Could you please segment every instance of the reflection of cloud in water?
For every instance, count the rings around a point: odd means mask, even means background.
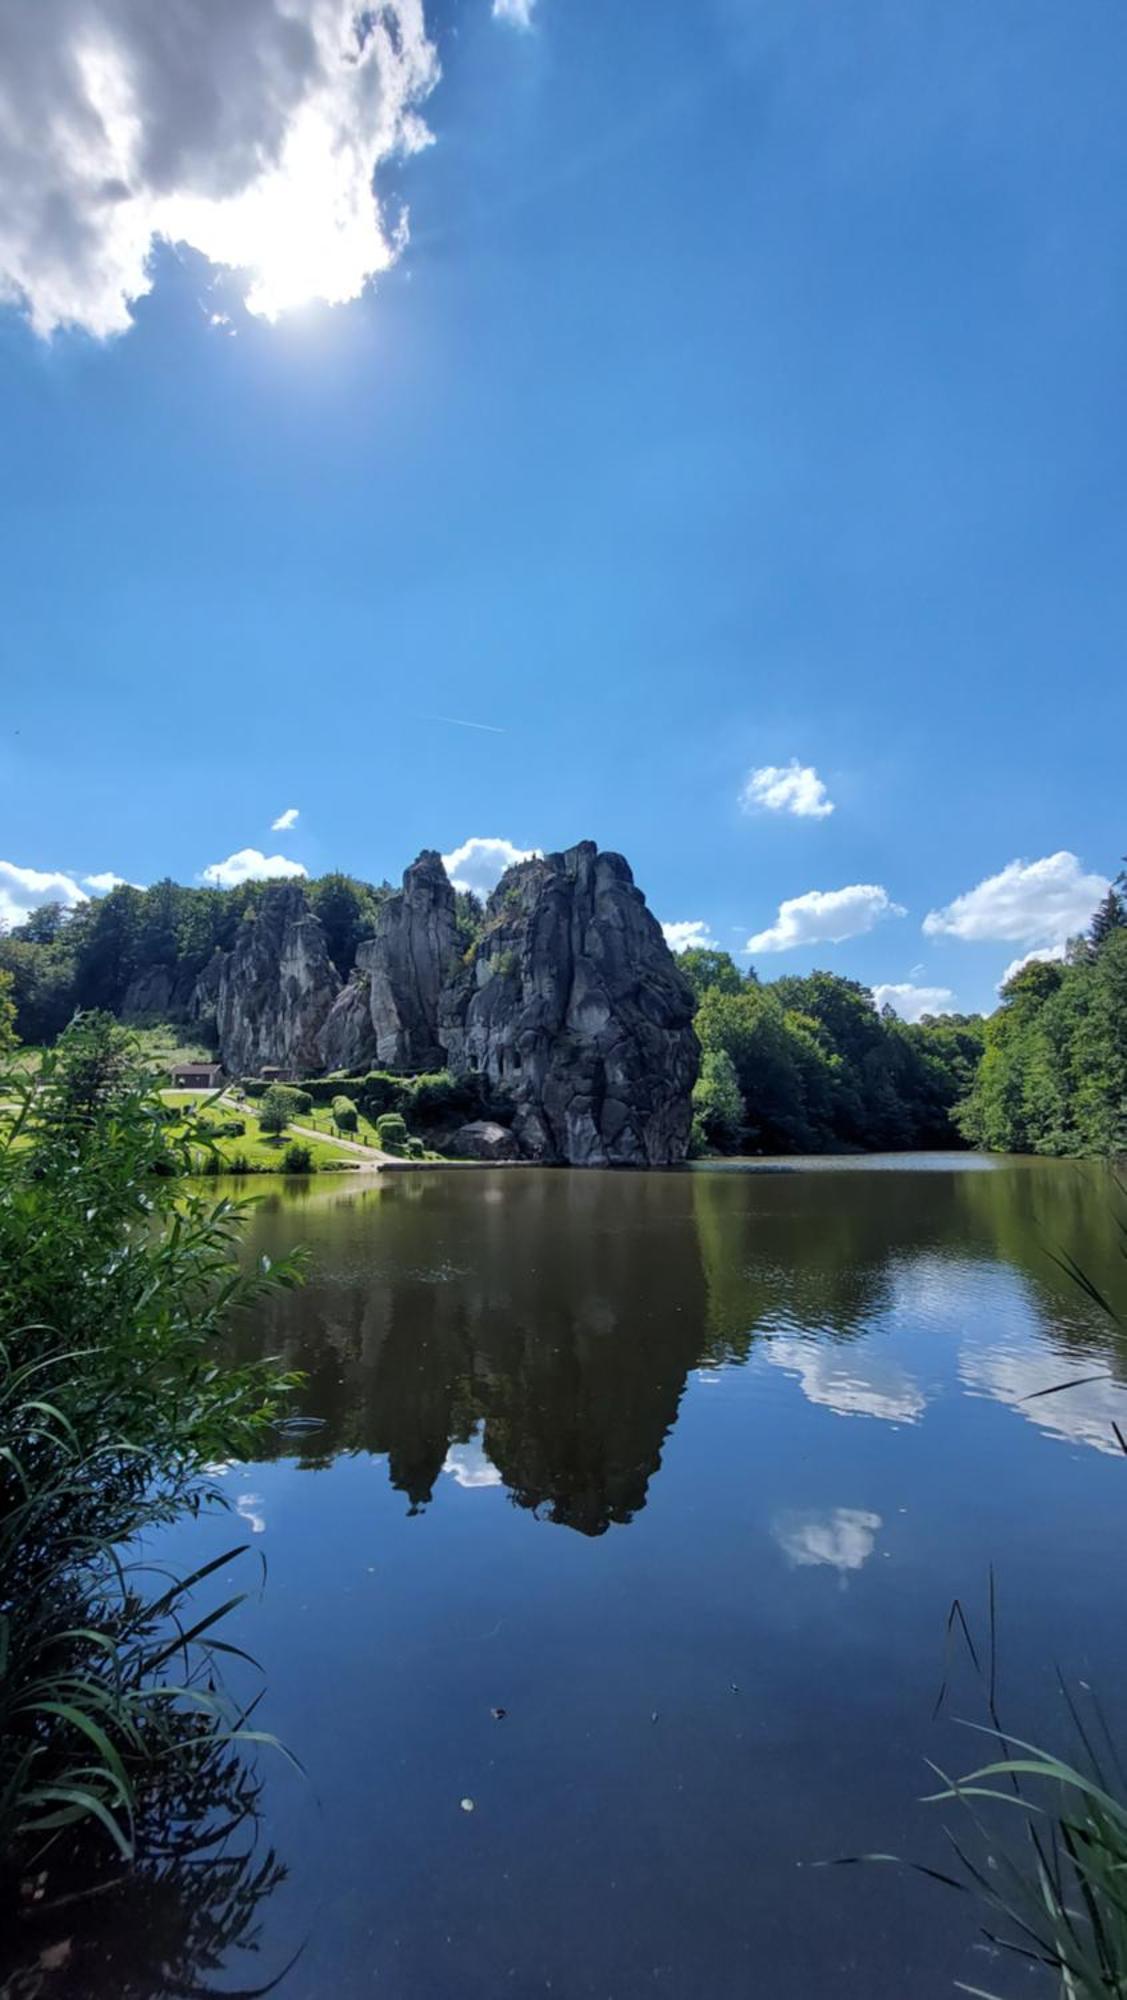
[[[839,1508],[826,1512],[794,1512],[782,1516],[775,1522],[772,1533],[788,1561],[797,1566],[830,1566],[842,1574],[860,1569],[873,1553],[876,1535],[882,1524],[882,1517],[876,1512],[849,1508]]]
[[[442,1466],[442,1472],[453,1478],[459,1486],[469,1489],[502,1485],[502,1475],[487,1457],[481,1441],[482,1431],[480,1426],[468,1442],[451,1444]]]
[[[251,1492],[246,1492],[239,1495],[236,1502],[236,1512],[250,1527],[254,1534],[264,1533],[266,1525],[265,1516],[257,1510],[263,1505],[262,1495]]]
[[[845,1416],[864,1415],[902,1423],[914,1423],[925,1409],[926,1397],[917,1383],[897,1364],[862,1347],[839,1348],[799,1338],[781,1338],[768,1343],[765,1351],[770,1362],[797,1376],[808,1400]]]
[[[1044,1434],[1118,1455],[1121,1450],[1112,1428],[1114,1421],[1127,1430],[1127,1389],[1109,1376],[1105,1381],[1091,1382],[1028,1402],[1029,1397],[1097,1369],[1100,1363],[1084,1356],[1062,1356],[1048,1349],[1030,1347],[1023,1351],[1000,1345],[977,1347],[966,1344],[960,1352],[958,1367],[961,1381],[969,1394],[989,1397],[1016,1409]]]

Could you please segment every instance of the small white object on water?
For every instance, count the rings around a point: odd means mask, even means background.
[[[463,1797],[459,1803],[463,1812],[472,1813],[475,1809],[475,1801],[470,1797]]]

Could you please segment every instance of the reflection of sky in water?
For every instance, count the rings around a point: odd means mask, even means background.
[[[468,1489],[498,1486],[502,1484],[502,1475],[487,1457],[482,1442],[483,1426],[479,1426],[468,1442],[452,1444],[449,1448],[441,1469],[443,1473],[449,1476],[461,1487]]]
[[[1014,1408],[1045,1435],[1087,1445],[1118,1456],[1121,1450],[1112,1426],[1127,1430],[1127,1389],[1109,1376],[1100,1381],[1086,1382],[1051,1395],[1039,1393],[1057,1388],[1060,1384],[1095,1371],[1082,1357],[1064,1356],[1050,1348],[1033,1348],[1027,1343],[1020,1349],[999,1344],[964,1344],[959,1356],[958,1375],[968,1394],[988,1397]]]
[[[825,1512],[793,1512],[780,1516],[774,1524],[772,1531],[777,1544],[791,1564],[799,1567],[828,1566],[843,1574],[861,1569],[873,1553],[877,1533],[883,1523],[881,1515],[873,1511],[841,1507]]]
[[[797,1337],[774,1339],[765,1350],[769,1361],[797,1377],[808,1400],[844,1416],[870,1416],[894,1422],[913,1423],[922,1415],[926,1401],[923,1390],[901,1366],[884,1354],[875,1354],[869,1347],[860,1343],[844,1348]]]

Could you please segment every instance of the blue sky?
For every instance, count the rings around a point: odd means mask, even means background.
[[[393,880],[423,844],[451,853],[479,837],[550,849],[587,837],[625,852],[658,917],[752,954],[762,976],[823,964],[878,985],[938,988],[962,1006],[991,1006],[1004,967],[1072,930],[1123,852],[1127,133],[1122,115],[1127,16],[1116,4],[814,4],[814,0],[535,0],[401,8],[407,76],[397,143],[370,140],[389,267],[348,304],[307,304],[269,320],[243,303],[254,282],[189,245],[254,257],[267,209],[200,210],[200,191],[233,190],[268,122],[238,31],[262,51],[284,0],[229,0],[229,35],[201,0],[197,43],[132,50],[123,0],[47,0],[18,24],[7,106],[75,88],[74,52],[94,21],[136,88],[148,149],[121,187],[92,179],[70,136],[0,151],[0,416],[4,556],[0,888],[10,913],[39,893],[29,872],[189,880],[244,849]],[[258,287],[332,286],[333,226],[298,186]],[[153,243],[147,293],[121,304],[149,241],[147,216],[186,240]],[[290,13],[340,12],[346,0],[287,0]],[[391,241],[400,203],[410,208],[410,241]],[[61,213],[66,230],[11,222]]]

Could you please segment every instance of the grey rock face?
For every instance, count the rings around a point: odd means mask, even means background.
[[[231,1075],[253,1073],[265,1063],[315,1069],[323,1062],[316,1038],[340,991],[340,979],[329,958],[321,925],[308,909],[302,889],[291,882],[267,888],[254,918],[245,921],[233,950],[219,956],[215,974],[215,1008],[218,1043],[224,1065]]]
[[[519,1150],[514,1134],[506,1127],[490,1120],[475,1120],[464,1124],[455,1131],[445,1148],[453,1158],[502,1161],[519,1158]]]
[[[359,973],[338,994],[318,1033],[317,1043],[321,1061],[327,1070],[365,1070],[374,1066],[377,1059],[376,1036],[371,1017],[369,976]]]
[[[514,1104],[514,1129],[524,1156],[585,1165],[664,1165],[683,1160],[691,1124],[690,1094],[698,1066],[692,995],[623,859],[587,843],[510,869],[490,899],[485,933],[471,969],[455,976],[442,996],[440,1034],[452,1069],[482,1071]]]
[[[425,850],[405,872],[402,890],[381,905],[373,938],[359,947],[356,963],[370,978],[370,1010],[378,1066],[414,1071],[439,1069],[446,1057],[438,1032],[440,995],[459,967],[461,954],[455,915],[455,895],[438,852]]]

